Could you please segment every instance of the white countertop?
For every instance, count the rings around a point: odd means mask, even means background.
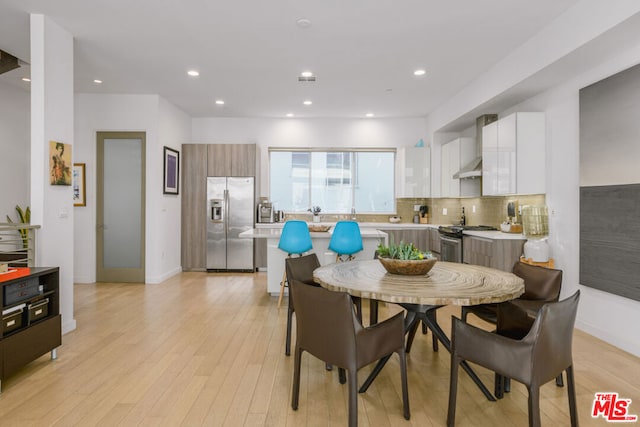
[[[279,239],[282,230],[282,226],[278,227],[262,228],[256,228],[242,232],[238,236],[242,238],[269,239]],[[369,228],[361,228],[361,235],[363,239],[370,238],[379,238],[384,239],[388,235],[380,230]],[[311,237],[315,239],[330,239],[333,231],[331,228],[328,232],[311,232]],[[261,225],[267,225],[266,223]]]
[[[465,235],[484,238],[498,240],[527,240],[525,236],[521,233],[506,233],[499,231],[480,231],[467,230],[463,231],[464,236]]]
[[[404,223],[372,222],[359,222],[362,236],[368,235],[369,230],[375,233],[370,236],[376,237],[375,230],[408,230],[415,229],[419,230],[436,229],[442,224],[426,224]],[[278,223],[257,223],[252,233],[247,232],[241,233],[240,237],[257,238],[262,238],[279,237],[284,222]],[[466,230],[462,233],[466,235],[497,240],[527,240],[523,234],[507,233],[499,231],[478,231]],[[326,238],[330,237],[332,230],[328,232],[311,233],[313,237]],[[325,225],[334,226],[336,222],[324,222],[316,223],[308,222],[309,225]]]
[[[361,229],[373,228],[378,229],[386,229],[390,230],[397,229],[421,229],[438,228],[440,224],[426,224],[404,223],[376,222],[358,222]],[[277,223],[255,223],[255,229],[280,229],[284,226],[284,222],[279,222]],[[310,225],[327,225],[334,226],[336,222],[322,222],[318,223],[310,222],[306,222]]]

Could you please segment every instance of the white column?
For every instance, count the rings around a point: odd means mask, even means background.
[[[44,15],[32,14],[30,19],[31,51],[31,199],[32,223],[42,225],[37,235],[36,262],[37,266],[60,267],[60,302],[63,334],[76,328],[73,315],[73,247],[74,241],[72,186],[49,185],[49,140],[74,145],[73,36]]]

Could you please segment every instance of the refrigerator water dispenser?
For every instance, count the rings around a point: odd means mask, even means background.
[[[211,205],[211,215],[210,219],[213,221],[217,221],[218,222],[223,220],[223,201],[219,199],[213,199],[210,201]]]

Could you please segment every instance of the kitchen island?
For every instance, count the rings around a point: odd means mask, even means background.
[[[282,279],[284,271],[284,261],[287,255],[282,250],[278,249],[278,245],[282,229],[281,227],[271,227],[267,228],[256,228],[239,233],[240,238],[266,239],[267,245],[267,292],[273,296],[278,296],[280,291],[280,283]],[[388,234],[374,228],[362,227],[361,232],[363,243],[363,250],[355,255],[356,259],[372,259],[375,251],[380,242],[388,244]],[[325,265],[335,262],[336,254],[328,249],[329,243],[333,231],[333,227],[326,232],[310,232],[311,236],[313,247],[309,253],[315,253],[318,257],[320,264]]]

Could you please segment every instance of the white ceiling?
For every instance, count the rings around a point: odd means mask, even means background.
[[[378,117],[417,117],[426,115],[547,25],[577,0],[290,0],[0,0],[0,48],[29,62],[29,13],[45,14],[75,37],[75,91],[83,93],[114,93],[159,94],[193,117],[283,117],[290,112],[299,117],[363,117],[369,111]],[[27,68],[0,75],[0,80],[26,86],[20,80]],[[312,70],[317,77],[316,83],[299,83],[296,78],[303,70]],[[295,25],[299,18],[310,19],[311,27],[304,29]],[[416,68],[425,68],[428,73],[422,77],[412,76]],[[188,69],[199,69],[200,78],[187,77]],[[313,100],[313,106],[302,106],[304,99]],[[226,105],[216,106],[215,99],[224,99]],[[93,84],[94,79],[104,80],[102,85]]]

